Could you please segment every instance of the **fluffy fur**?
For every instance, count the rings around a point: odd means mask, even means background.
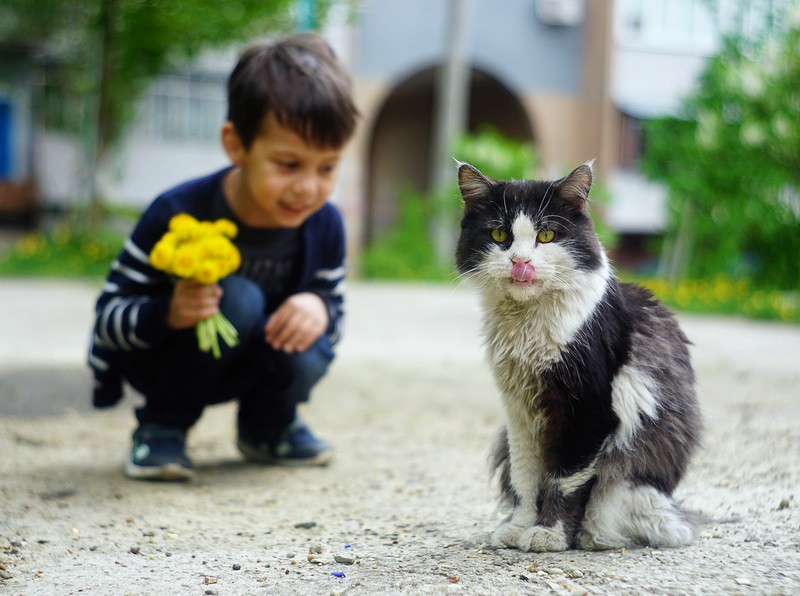
[[[699,441],[700,418],[686,338],[671,313],[642,288],[616,281],[587,211],[592,178],[591,165],[586,163],[558,181],[496,181],[467,164],[459,165],[459,184],[465,205],[456,255],[458,271],[476,284],[483,297],[483,331],[487,356],[504,404],[506,424],[493,449],[493,461],[505,499],[513,508],[511,516],[492,533],[493,545],[531,551],[558,551],[570,548],[603,549],[644,545],[670,547],[689,544],[696,535],[695,522],[671,497]]]

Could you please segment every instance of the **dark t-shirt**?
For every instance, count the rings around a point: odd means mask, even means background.
[[[241,223],[231,209],[220,192],[215,198],[214,209],[219,215],[236,223],[238,232],[234,242],[240,252],[242,261],[237,274],[253,281],[261,287],[266,297],[268,310],[273,310],[288,297],[291,288],[296,287],[301,263],[301,237],[299,228],[283,228],[267,229],[250,227]]]

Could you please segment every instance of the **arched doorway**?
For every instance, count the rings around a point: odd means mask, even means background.
[[[396,219],[398,199],[403,189],[410,187],[421,191],[427,188],[429,177],[430,150],[434,109],[434,90],[440,67],[434,67],[420,71],[401,82],[391,91],[378,113],[372,132],[369,148],[367,176],[367,209],[364,229],[366,244],[392,226]],[[486,125],[494,127],[509,138],[534,143],[535,137],[529,117],[518,97],[497,79],[484,71],[471,69],[468,131],[473,132]]]

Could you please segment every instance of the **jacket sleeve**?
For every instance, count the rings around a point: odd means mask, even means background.
[[[338,210],[330,206],[328,215],[322,223],[320,237],[316,239],[313,253],[315,257],[312,261],[314,265],[311,274],[309,290],[319,295],[324,301],[327,307],[329,318],[329,323],[326,332],[332,344],[339,341],[343,328],[346,263],[346,240],[343,220]]]
[[[173,284],[167,275],[153,268],[149,263],[149,254],[154,244],[166,230],[171,213],[167,203],[155,201],[145,212],[112,265],[108,276],[95,305],[95,316],[88,359],[95,376],[94,405],[100,407],[114,405],[121,397],[121,373],[117,364],[118,359],[123,353],[135,350],[147,350],[158,343],[172,331],[165,323]]]

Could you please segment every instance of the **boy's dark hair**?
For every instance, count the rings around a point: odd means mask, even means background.
[[[358,111],[352,99],[350,80],[328,43],[316,34],[303,33],[275,42],[252,46],[242,54],[228,81],[228,120],[233,124],[245,147],[249,149],[268,113],[273,113],[279,124],[295,132],[308,143],[323,148],[341,148],[354,132]]]

